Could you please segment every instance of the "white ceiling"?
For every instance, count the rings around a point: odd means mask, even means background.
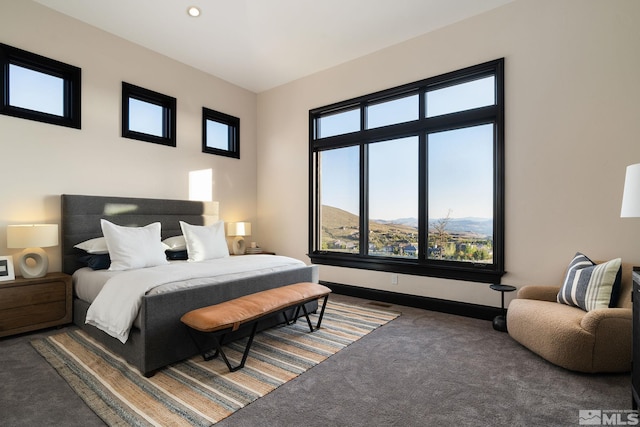
[[[156,0],[34,0],[41,4],[135,43],[257,93],[334,66],[448,25],[513,1],[507,0]],[[187,8],[192,5],[199,7],[202,13],[197,19],[187,15]]]

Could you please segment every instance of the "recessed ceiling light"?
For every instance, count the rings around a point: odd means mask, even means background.
[[[200,9],[194,6],[192,6],[187,9],[188,14],[192,17],[197,17],[199,16],[201,12]]]

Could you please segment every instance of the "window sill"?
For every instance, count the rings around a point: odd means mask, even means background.
[[[469,267],[434,265],[433,264],[425,265],[412,260],[392,259],[386,258],[382,259],[352,255],[324,253],[313,253],[308,255],[313,264],[328,265],[339,267],[343,267],[396,273],[449,279],[485,283],[500,283],[501,278],[505,273],[503,270],[497,271],[488,266],[481,264],[470,264]]]

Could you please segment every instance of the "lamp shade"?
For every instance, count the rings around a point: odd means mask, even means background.
[[[228,236],[247,236],[251,235],[251,223],[247,222],[238,222],[234,223],[229,223],[227,233]]]
[[[640,163],[627,166],[623,195],[621,211],[621,217],[640,217]]]
[[[7,248],[38,248],[56,246],[58,245],[58,224],[29,224],[27,225],[11,225],[7,226]]]

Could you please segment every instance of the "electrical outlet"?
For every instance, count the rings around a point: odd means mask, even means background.
[[[393,285],[397,285],[398,283],[398,275],[396,274],[392,274],[391,277],[391,284]]]

